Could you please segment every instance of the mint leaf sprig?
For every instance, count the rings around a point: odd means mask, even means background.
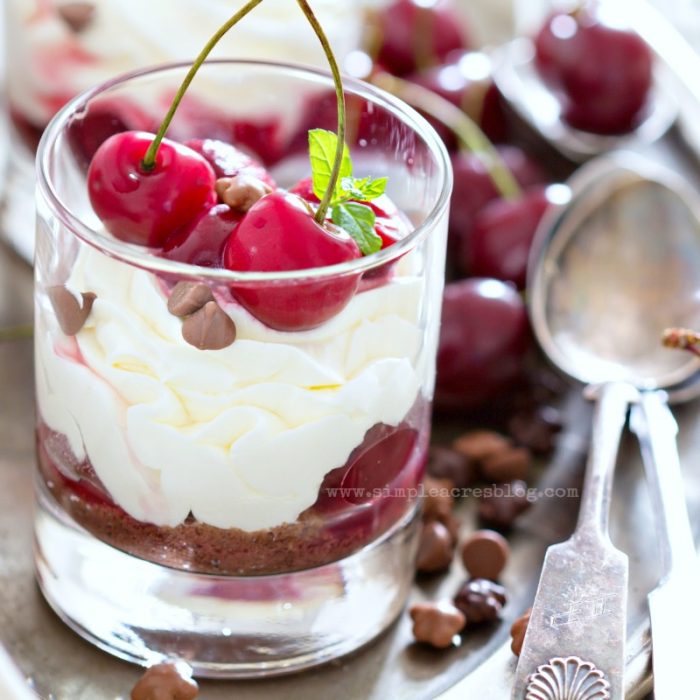
[[[340,169],[339,178],[330,200],[331,221],[342,228],[354,239],[363,255],[367,255],[379,251],[382,246],[382,240],[374,229],[376,218],[375,212],[368,206],[362,203],[373,200],[385,193],[388,178],[355,178],[352,173],[353,169],[350,153],[345,143]],[[322,129],[309,130],[309,149],[312,172],[312,183],[314,194],[321,200],[330,184],[335,156],[338,146],[338,136],[333,132]]]

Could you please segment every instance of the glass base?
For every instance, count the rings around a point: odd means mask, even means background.
[[[228,577],[196,574],[168,568],[135,558],[96,539],[67,518],[40,483],[35,526],[35,559],[39,585],[49,604],[72,629],[107,652],[137,664],[150,665],[166,658],[185,659],[197,676],[215,678],[248,678],[278,675],[312,667],[356,650],[386,629],[402,610],[413,578],[419,519],[416,507],[380,539],[347,558],[328,565],[288,574],[251,577]]]

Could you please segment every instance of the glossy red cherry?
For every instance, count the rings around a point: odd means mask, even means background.
[[[441,62],[453,51],[468,48],[468,39],[463,28],[463,23],[452,0],[434,0],[428,3],[420,0],[396,0],[379,14],[378,21],[382,42],[378,55],[378,62],[390,72],[396,75],[405,75],[418,70],[422,58],[432,63]]]
[[[453,156],[454,185],[451,203],[449,245],[452,252],[464,248],[471,232],[476,214],[489,202],[498,197],[498,192],[488,172],[479,158],[475,154],[459,152]],[[499,146],[498,150],[505,163],[509,168],[520,186],[525,188],[546,182],[546,177],[539,165],[522,150],[513,146]]]
[[[144,132],[124,132],[112,136],[99,147],[89,167],[87,182],[91,204],[109,232],[121,240],[146,246],[159,247],[179,230],[187,226],[216,202],[214,187],[216,178],[213,169],[202,156],[183,145],[164,139],[158,148],[154,168],[146,171],[142,165],[143,159],[155,136]]]
[[[305,270],[344,263],[362,257],[357,244],[340,229],[332,230],[316,222],[306,203],[297,196],[278,191],[263,197],[247,213],[226,245],[224,253],[225,268],[242,272],[267,271],[271,272]],[[278,330],[295,331],[316,327],[336,315],[346,306],[357,290],[360,275],[346,275],[315,281],[302,282],[298,281],[270,283],[251,286],[233,285],[232,292],[238,301],[263,323]]]
[[[89,102],[84,111],[78,113],[71,118],[67,128],[68,137],[76,155],[83,165],[87,168],[99,147],[111,136],[126,131],[147,131],[153,128],[153,118],[144,111],[136,104],[122,99],[110,98]]]
[[[523,301],[514,287],[494,279],[473,278],[448,284],[445,289],[437,364],[436,404],[442,408],[472,408],[493,398],[518,379],[521,374],[530,338],[527,314]]]
[[[538,226],[546,210],[552,202],[561,202],[563,197],[568,199],[568,188],[562,185],[533,188],[514,199],[496,199],[487,204],[475,217],[473,229],[461,251],[458,260],[463,273],[483,277],[490,277],[512,282],[521,290],[525,287],[529,252]]]
[[[492,142],[504,141],[507,137],[507,122],[500,94],[491,77],[491,61],[485,54],[478,52],[458,52],[449,56],[446,63],[412,75],[409,80],[429,89],[461,109],[475,122],[479,125]],[[449,149],[453,149],[457,144],[455,135],[445,125],[429,115],[425,115],[444,140]]]
[[[555,13],[549,17],[535,39],[537,68],[545,80],[559,92],[565,120],[574,127],[587,131],[604,134],[624,133],[634,129],[642,117],[647,104],[653,78],[653,55],[645,41],[634,32],[605,25],[593,14],[585,9],[572,13]]]
[[[242,219],[242,214],[231,209],[228,205],[220,204],[209,209],[189,226],[181,229],[167,240],[161,253],[161,257],[203,267],[223,268],[223,253],[226,243]]]
[[[213,168],[217,178],[224,177],[233,177],[241,173],[257,178],[273,189],[277,188],[276,183],[262,164],[231,144],[216,139],[192,139],[185,142],[185,145],[198,153],[206,159]]]

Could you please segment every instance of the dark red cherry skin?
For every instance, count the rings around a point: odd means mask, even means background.
[[[492,142],[501,142],[507,139],[508,133],[507,121],[501,96],[490,76],[490,60],[486,55],[478,52],[460,52],[450,54],[448,62],[411,75],[408,80],[432,91],[464,111],[471,119],[477,123]],[[449,149],[454,150],[458,144],[453,132],[432,116],[425,115],[428,120],[436,129]]]
[[[525,289],[528,258],[534,236],[541,219],[551,202],[548,196],[548,189],[538,186],[513,199],[497,199],[490,202],[476,215],[472,232],[461,251],[458,260],[462,272],[480,277],[490,277],[514,283],[518,289]]]
[[[449,248],[452,253],[464,248],[471,233],[475,216],[486,204],[499,196],[496,187],[481,160],[475,154],[459,152],[453,156],[452,163],[454,174],[454,182],[450,214]],[[498,151],[520,186],[525,188],[546,182],[546,176],[537,163],[521,149],[513,146],[499,146]]]
[[[493,398],[513,384],[521,375],[530,341],[529,325],[525,306],[515,287],[499,280],[483,278],[472,278],[448,284],[445,288],[437,363],[436,405],[444,409],[462,409],[473,408]]]
[[[391,73],[402,77],[419,69],[419,53],[424,52],[429,61],[440,63],[453,51],[468,48],[468,38],[463,28],[464,23],[459,16],[452,0],[438,0],[428,6],[416,0],[396,0],[379,14],[378,21],[382,42],[377,58],[378,62]]]
[[[549,17],[535,39],[536,65],[541,75],[559,94],[565,121],[575,128],[601,134],[617,134],[629,132],[637,126],[646,108],[653,79],[653,54],[645,41],[634,32],[607,26],[589,11],[581,10],[572,14],[556,13]]]
[[[150,247],[160,247],[181,228],[186,227],[216,202],[214,187],[216,178],[213,169],[202,156],[183,145],[164,139],[157,152],[154,169],[147,171],[142,168],[142,160],[155,136],[145,132],[124,132],[112,136],[99,147],[89,167],[87,181],[90,200],[95,211],[107,229],[117,238],[124,241]]]
[[[276,183],[262,164],[231,144],[215,139],[192,139],[185,142],[185,145],[198,153],[206,159],[213,168],[217,178],[226,177],[233,177],[239,174],[244,174],[257,178],[273,189],[277,188]]]
[[[223,268],[223,251],[228,240],[240,222],[243,215],[231,209],[228,205],[219,204],[212,207],[202,214],[189,226],[181,229],[167,240],[160,254],[164,258],[202,267]]]
[[[227,269],[245,272],[272,272],[304,270],[343,263],[362,257],[357,245],[343,230],[333,230],[317,224],[306,203],[298,196],[277,191],[263,197],[247,213],[227,243],[224,252],[224,265]],[[351,300],[357,289],[360,276],[355,274],[328,278],[317,281],[298,281],[245,285],[232,285],[232,294],[251,314],[270,327],[285,331],[299,331],[316,327],[338,314]]]

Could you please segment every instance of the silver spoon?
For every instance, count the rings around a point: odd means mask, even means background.
[[[656,56],[653,85],[647,113],[636,129],[629,134],[608,136],[585,132],[571,127],[563,120],[559,102],[554,94],[542,81],[534,65],[534,44],[529,35],[537,31],[537,26],[516,26],[518,37],[494,53],[494,78],[499,89],[518,115],[538,132],[555,148],[574,162],[582,162],[596,155],[622,148],[632,148],[655,142],[664,135],[676,120],[679,107],[677,98],[683,82],[677,70],[682,70],[684,75],[689,72],[679,57],[677,38],[686,43],[675,29],[661,15],[664,31],[657,39],[658,13],[642,0],[599,0],[599,11],[611,18],[612,23],[619,17],[623,26],[628,23],[649,43]],[[545,16],[539,3],[538,21],[542,21]],[[531,0],[527,0],[527,9],[532,8]]]
[[[669,325],[690,325],[700,322],[700,212],[694,192],[676,176],[630,155],[619,154],[597,159],[578,171],[570,182],[574,197],[569,205],[551,211],[540,229],[531,260],[529,279],[530,309],[535,333],[546,354],[561,370],[590,387],[586,393],[597,401],[592,442],[577,529],[569,541],[549,548],[517,671],[513,699],[548,697],[552,700],[579,698],[576,694],[537,695],[537,689],[580,682],[599,689],[599,699],[622,699],[628,567],[626,556],[611,545],[607,528],[613,469],[628,405],[640,399],[639,391],[652,391],[667,387],[695,385],[699,364],[695,358],[661,347],[661,331]],[[642,406],[658,397],[653,393],[642,399]],[[688,600],[676,601],[686,611]],[[677,625],[678,615],[668,620]],[[671,449],[666,438],[663,449]]]

